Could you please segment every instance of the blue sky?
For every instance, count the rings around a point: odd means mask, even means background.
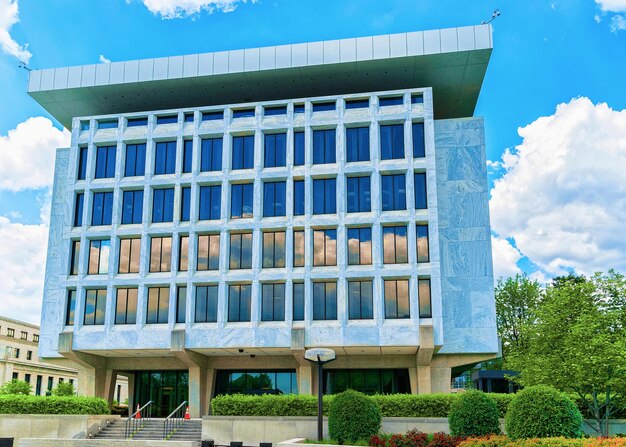
[[[37,158],[38,150],[54,153],[47,146],[66,139],[45,121],[27,121],[37,116],[50,117],[26,92],[27,72],[18,68],[15,55],[28,48],[31,68],[43,68],[98,63],[100,55],[112,61],[194,53],[479,24],[498,7],[503,14],[494,21],[494,49],[475,114],[486,117],[487,156],[490,161],[490,184],[495,187],[491,206],[496,273],[504,275],[525,271],[542,280],[571,269],[586,273],[616,267],[626,271],[626,244],[610,236],[626,213],[626,206],[619,195],[626,187],[620,175],[626,164],[626,117],[626,57],[626,0],[531,0],[527,1],[407,0],[294,1],[280,0],[94,0],[0,0],[0,93],[0,231],[18,239],[20,248],[25,242],[16,235],[34,230],[38,243],[45,242],[47,203],[51,165],[29,166],[29,157]],[[0,267],[14,264],[16,255],[25,269],[10,271],[33,278],[27,290],[6,285],[0,286],[0,297],[40,294],[45,255],[36,254],[38,267],[23,255],[0,249]],[[187,11],[183,8],[202,3],[212,5],[213,10]],[[167,7],[182,6],[176,18],[167,18]],[[587,221],[589,215],[602,216],[603,225]],[[598,200],[599,194],[609,189],[617,195]],[[26,156],[18,159],[10,153],[21,150]],[[12,131],[25,122],[20,133]]]

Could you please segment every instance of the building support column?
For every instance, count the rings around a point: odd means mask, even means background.
[[[308,361],[304,358],[305,350],[305,346],[304,342],[305,338],[304,329],[300,328],[292,329],[291,342],[291,347],[292,353],[298,364],[296,372],[298,387],[298,393],[308,395],[317,395],[317,371],[312,363]]]
[[[189,367],[189,394],[187,399],[189,408],[191,418],[200,418],[207,413],[207,371],[209,362],[207,357],[189,350],[185,349],[185,332],[181,330],[176,330],[171,333],[171,337],[170,352]]]
[[[114,397],[115,387],[117,376],[117,371],[111,369],[87,367],[83,367],[79,372],[79,378],[78,391],[79,395],[99,397],[106,400],[110,409],[112,408]]]
[[[206,404],[206,412],[202,414],[211,414],[211,401],[213,396],[215,392],[216,374],[216,370],[213,368],[207,368],[206,373],[206,400],[205,398]]]
[[[432,358],[434,353],[434,344],[433,325],[420,325],[419,330],[419,336],[420,345],[416,357],[416,388],[417,394],[429,394],[433,392],[432,384],[431,367]]]
[[[128,383],[128,416],[130,416],[134,413],[135,409],[134,397],[135,389],[135,373],[130,372],[126,375]]]

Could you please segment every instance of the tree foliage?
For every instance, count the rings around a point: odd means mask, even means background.
[[[70,382],[60,382],[51,392],[52,396],[74,396],[76,393],[73,384]]]
[[[32,390],[32,386],[28,382],[16,379],[12,379],[10,382],[6,382],[0,389],[0,394],[19,395],[29,395]]]
[[[542,384],[553,386],[559,390],[576,393],[596,420],[593,428],[603,435],[607,434],[609,418],[618,410],[616,398],[623,398],[626,391],[626,308],[626,281],[623,276],[613,271],[605,275],[597,274],[589,278],[572,276],[559,278],[546,290],[545,297],[537,308],[521,327],[520,338],[525,342],[509,352],[505,366],[521,373],[514,379],[523,386]]]
[[[517,274],[516,276],[505,279],[500,278],[497,283],[495,291],[498,334],[502,341],[503,357],[506,358],[509,351],[514,350],[524,345],[524,341],[522,337],[522,326],[529,320],[541,301],[543,291],[540,284],[536,281],[530,279],[524,275]]]

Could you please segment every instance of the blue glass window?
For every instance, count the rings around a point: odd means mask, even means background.
[[[337,320],[337,286],[336,282],[315,282],[313,285],[313,320]]]
[[[74,217],[74,227],[78,227],[82,226],[82,220],[84,204],[84,193],[77,193],[75,198]]]
[[[146,324],[165,324],[168,322],[169,306],[169,287],[148,287],[148,294],[146,320]]]
[[[106,301],[106,289],[92,289],[86,290],[85,295],[84,325],[103,325],[105,321]]]
[[[193,140],[185,140],[183,150],[183,162],[182,173],[192,173],[193,147]]]
[[[383,97],[379,98],[379,106],[383,107],[387,106],[402,105],[403,103],[403,96],[394,96],[392,97]]]
[[[218,291],[218,285],[212,285],[210,286],[196,286],[196,293],[195,320],[196,323],[209,322],[217,322]]]
[[[233,137],[232,160],[232,169],[251,169],[254,165],[254,135],[248,135],[244,136],[237,136]]]
[[[360,99],[356,100],[347,100],[346,103],[345,108],[348,109],[368,108],[369,106],[369,99]]]
[[[413,158],[421,158],[425,157],[425,146],[424,127],[424,123],[413,123],[412,126],[413,153]]]
[[[191,187],[182,187],[181,190],[181,216],[180,218],[181,222],[186,222],[190,220],[190,214],[191,192]]]
[[[263,217],[285,216],[286,212],[286,208],[285,204],[286,198],[286,182],[265,182],[264,185],[263,208]]]
[[[173,222],[174,188],[170,188],[166,189],[153,189],[153,198],[152,221],[153,223],[164,222]]]
[[[346,152],[347,162],[370,161],[370,150],[369,127],[359,127],[357,128],[346,128]]]
[[[416,173],[414,176],[415,205],[415,209],[427,209],[427,194],[426,173]]]
[[[95,178],[115,178],[116,147],[117,146],[104,146],[102,147],[97,147],[96,151],[96,165]]]
[[[228,322],[239,322],[250,321],[251,311],[250,313],[251,293],[252,284],[243,284],[239,285],[230,285],[229,288],[228,311]]]
[[[201,145],[201,165],[200,172],[219,171],[222,169],[222,155],[223,141],[221,137],[219,138],[203,139]]]
[[[414,104],[423,104],[424,101],[423,96],[422,94],[415,94],[411,96],[411,103]]]
[[[395,175],[381,175],[382,211],[398,210],[406,210],[406,180],[404,174],[397,174]]]
[[[348,265],[372,265],[372,243],[371,228],[366,227],[364,228],[348,228],[347,232],[348,242]]]
[[[167,116],[158,116],[157,119],[157,125],[164,124],[168,124],[177,123],[178,119],[178,115],[169,115]]]
[[[325,102],[313,103],[313,112],[328,111],[335,110],[336,106],[336,102],[334,101],[327,101],[329,102]]]
[[[68,294],[66,306],[65,325],[73,325],[75,316],[76,298],[76,290],[68,290]]]
[[[294,113],[304,113],[305,111],[305,105],[303,104],[294,104]]]
[[[372,281],[348,281],[348,299],[349,319],[373,319],[373,296]]]
[[[136,176],[143,176],[145,172],[146,143],[140,144],[127,144],[126,146],[125,177]]]
[[[409,280],[384,280],[384,292],[385,314],[385,319],[395,319],[410,318],[409,291]]]
[[[324,130],[313,130],[313,164],[321,164],[336,163],[336,133],[335,129],[328,129]]]
[[[336,181],[335,177],[330,179],[313,179],[313,214],[332,214],[336,213]]]
[[[287,111],[287,107],[285,106],[269,106],[264,108],[264,114],[265,116],[286,115]]]
[[[404,128],[402,124],[395,125],[380,125],[380,138],[381,158],[382,160],[395,159],[400,159],[405,157],[404,150]]]
[[[155,166],[154,173],[155,175],[168,174],[172,174],[175,172],[176,156],[176,141],[170,141],[166,142],[159,142],[156,144],[155,157]]]
[[[241,109],[233,110],[233,119],[242,118],[254,117],[255,115],[255,108],[248,108],[244,109]]]
[[[305,294],[304,287],[304,283],[293,283],[293,321],[304,321]]]
[[[305,185],[304,180],[294,180],[294,211],[294,215],[305,215]]]
[[[107,225],[111,225],[113,200],[113,192],[100,192],[93,194],[92,221],[92,226]]]
[[[97,122],[98,128],[99,129],[113,129],[118,127],[118,120],[116,119],[112,119],[110,120],[102,120]]]
[[[264,167],[268,168],[271,167],[279,167],[286,166],[286,133],[279,133],[277,134],[265,134],[264,139]]]
[[[245,218],[249,218],[253,217],[253,183],[246,183],[244,184],[232,184],[231,189],[231,219]]]
[[[193,112],[189,112],[184,114],[184,122],[186,123],[195,121],[194,120],[194,114]]]
[[[370,196],[371,193],[370,188],[370,179],[369,175],[364,177],[347,177],[347,213],[360,212],[367,212],[371,211]]]
[[[408,252],[407,227],[403,225],[404,226],[388,226],[383,228],[383,260],[384,264],[397,264],[408,263]]]
[[[428,225],[423,225],[417,224],[416,227],[417,260],[418,263],[426,262],[430,262],[429,255],[429,246],[428,229]]]
[[[301,132],[294,132],[294,166],[300,166],[305,164],[305,141],[304,132],[300,131]]]
[[[229,269],[248,269],[252,268],[252,241],[253,237],[252,233],[234,233],[230,235],[230,248]]]
[[[202,113],[202,121],[206,121],[223,120],[223,111],[216,111],[214,112],[206,112]]]
[[[134,127],[147,126],[149,120],[145,117],[142,118],[129,118],[127,121],[127,127]]]
[[[88,131],[90,127],[90,122],[88,121],[81,121],[80,124],[80,130],[83,131]]]
[[[200,186],[199,216],[199,220],[216,220],[220,219],[221,205],[221,185],[214,185],[210,186]]]
[[[284,321],[285,317],[285,287],[284,283],[274,284],[262,284],[262,304],[261,321]]]
[[[137,224],[142,222],[143,193],[142,189],[137,191],[124,191],[123,197],[122,224]]]
[[[78,167],[78,171],[77,180],[84,180],[86,177],[87,168],[87,164],[88,148],[86,147],[79,148]]]
[[[263,259],[262,264],[263,268],[281,268],[285,267],[285,247],[286,233],[283,231],[278,231],[274,232],[263,232]]]

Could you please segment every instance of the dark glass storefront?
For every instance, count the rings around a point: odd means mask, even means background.
[[[151,400],[154,401],[152,413],[152,417],[166,417],[184,401],[189,401],[188,383],[189,377],[188,371],[182,371],[140,371],[136,373],[135,391],[134,402],[142,406]]]
[[[336,394],[344,391],[350,389],[362,392],[366,394],[375,394],[410,393],[410,383],[407,369],[336,369],[334,370],[325,370],[324,379],[324,394]]]
[[[217,374],[215,395],[226,394],[297,394],[298,392],[296,373],[295,370],[279,370],[247,371],[219,370]]]

